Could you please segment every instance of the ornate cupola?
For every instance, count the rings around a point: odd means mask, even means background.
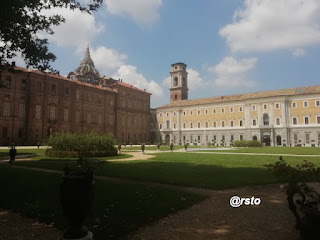
[[[99,72],[95,67],[94,63],[90,56],[90,53],[89,46],[88,44],[84,58],[81,61],[79,67],[76,68],[75,71],[68,74],[68,77],[72,79],[90,83],[94,84],[98,84],[97,83],[100,77],[100,73]]]

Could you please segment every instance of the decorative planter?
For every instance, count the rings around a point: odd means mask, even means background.
[[[320,223],[320,214],[319,210],[305,205],[303,205],[300,209],[301,211],[304,215],[304,217],[300,219],[300,225],[299,223],[300,233],[300,240],[316,240],[320,238],[320,227],[319,229]]]
[[[70,172],[63,175],[61,179],[60,190],[60,199],[63,213],[67,220],[69,227],[64,234],[64,239],[80,239],[88,236],[88,229],[83,225],[84,219],[88,216],[89,212],[94,196],[94,184],[93,175],[91,171],[86,173],[80,174],[71,174]]]

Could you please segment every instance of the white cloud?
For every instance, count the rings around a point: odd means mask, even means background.
[[[214,81],[214,85],[218,87],[228,88],[243,87],[251,87],[255,85],[253,81],[246,79],[246,74],[249,70],[253,69],[257,61],[257,58],[245,58],[238,60],[232,57],[225,57],[220,63],[215,66],[209,67],[208,71],[212,72],[216,75]]]
[[[320,44],[320,0],[245,0],[245,5],[244,9],[238,9],[234,15],[233,23],[225,26],[218,32],[221,36],[226,38],[228,44],[232,51],[269,51],[279,49],[294,49],[313,45]]]
[[[107,74],[108,76],[108,72],[113,71],[120,67],[120,66],[124,65],[128,57],[127,55],[118,53],[116,50],[107,48],[108,47],[101,46],[90,50],[91,56],[94,62],[97,69],[103,73]]]
[[[117,79],[122,78],[123,82],[128,83],[132,85],[141,89],[146,89],[146,91],[151,93],[155,97],[162,97],[163,95],[163,90],[161,86],[156,82],[152,80],[147,80],[142,74],[137,72],[137,68],[136,66],[128,65],[122,65],[118,70],[112,77],[112,78]]]
[[[304,49],[300,48],[296,48],[292,53],[294,56],[298,57],[302,57],[306,55],[306,51]]]
[[[111,14],[124,16],[128,15],[139,25],[146,26],[144,25],[149,25],[153,23],[158,19],[160,15],[159,15],[158,11],[162,4],[162,0],[106,0],[104,1],[107,6],[107,11],[111,13]]]
[[[62,8],[56,8],[43,11],[46,16],[50,16],[56,14],[62,15],[66,19],[65,23],[61,23],[60,25],[51,27],[55,34],[51,35],[40,33],[40,35],[43,35],[50,40],[54,42],[59,46],[68,46],[76,47],[78,52],[85,49],[86,45],[98,34],[103,31],[104,28],[102,24],[96,22],[94,16],[86,13],[79,10],[73,10]]]

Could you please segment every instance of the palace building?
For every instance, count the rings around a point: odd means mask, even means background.
[[[171,71],[170,104],[159,107],[151,111],[151,119],[154,119],[151,128],[158,141],[172,142],[175,144],[181,144],[185,143],[194,144],[223,144],[229,146],[235,140],[260,140],[264,145],[279,146],[292,146],[296,145],[307,146],[319,146],[320,142],[320,86],[303,87],[297,88],[224,96],[188,100],[188,85],[186,65],[182,63],[171,64]]]
[[[150,93],[118,80],[106,77],[101,77],[90,56],[88,47],[85,56],[76,70],[69,73],[67,77],[60,76],[58,72],[54,73],[48,73],[17,67],[13,64],[1,72],[5,88],[0,89],[0,145],[7,145],[13,143],[20,145],[33,145],[45,139],[54,132],[87,132],[112,133],[121,143],[135,143],[148,141],[150,130]]]

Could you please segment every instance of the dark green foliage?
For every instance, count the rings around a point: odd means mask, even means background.
[[[233,141],[233,146],[236,147],[262,147],[262,145],[260,141],[254,140],[235,140],[237,141]]]
[[[78,9],[85,12],[90,13],[98,9],[102,5],[102,0],[93,0],[85,1],[67,0],[13,0],[2,0],[0,10],[0,41],[4,44],[0,46],[0,62],[5,63],[10,59],[16,55],[15,52],[20,52],[27,65],[42,70],[50,69],[50,62],[56,59],[55,55],[48,50],[48,40],[44,38],[40,38],[37,33],[44,32],[50,34],[54,33],[51,28],[54,25],[58,25],[66,20],[60,15],[54,15],[48,16],[44,14],[43,10],[54,8],[69,8],[72,10]]]
[[[49,138],[47,144],[53,148],[48,150],[47,149],[46,154],[51,157],[63,157],[68,158],[79,157],[79,154],[83,154],[87,157],[94,157],[113,156],[117,155],[117,150],[115,147],[116,141],[112,134],[106,134],[90,133],[86,134],[74,133],[57,133]]]

